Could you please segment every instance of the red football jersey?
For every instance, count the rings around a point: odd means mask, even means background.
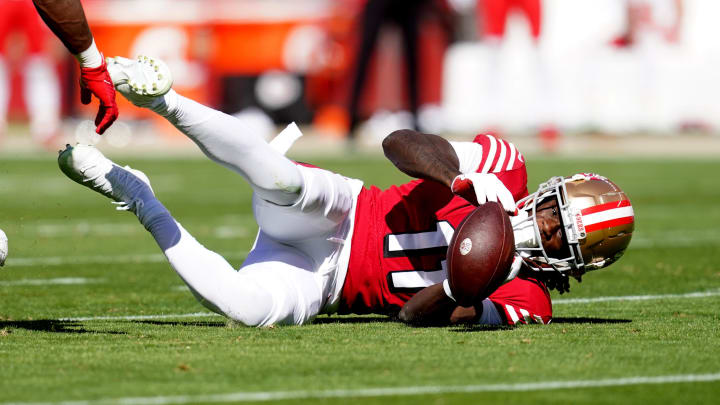
[[[374,187],[363,189],[358,198],[350,258],[339,309],[339,313],[395,313],[418,291],[426,287],[443,281],[447,276],[445,265],[447,247],[455,228],[475,207],[462,198],[453,195],[447,187],[433,181],[416,180],[384,190]],[[482,146],[482,157],[477,167],[476,172],[496,174],[518,201],[527,195],[527,175],[523,157],[513,144],[487,135],[479,135],[472,141]],[[513,298],[512,285],[526,284],[519,282],[506,284],[502,290],[502,302],[496,302],[497,308],[502,308],[509,322],[513,319],[504,304],[517,303],[533,308],[522,308],[542,317],[551,315],[540,308],[536,310],[534,300],[521,297]],[[538,290],[524,288],[522,294],[533,291],[549,304],[549,297],[544,286]]]

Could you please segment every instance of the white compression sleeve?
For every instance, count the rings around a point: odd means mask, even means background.
[[[472,173],[476,172],[482,160],[483,156],[482,146],[480,144],[472,142],[461,142],[449,141],[450,144],[454,150],[458,158],[459,164],[459,171],[464,174]]]
[[[266,141],[246,127],[236,118],[179,95],[172,90],[164,96],[157,99],[150,108],[167,119],[178,129],[196,143],[209,158],[242,175],[261,198],[279,205],[289,205],[295,203],[302,192],[303,180],[295,164],[269,145]]]

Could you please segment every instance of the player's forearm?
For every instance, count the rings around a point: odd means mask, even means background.
[[[451,315],[457,306],[455,302],[446,295],[441,282],[432,286],[425,288],[414,295],[403,307],[397,317],[403,322],[417,326],[440,325],[445,325],[450,323]]]
[[[477,308],[473,307],[465,307],[457,306],[453,311],[450,316],[449,323],[453,325],[458,324],[477,324],[481,314],[482,314],[482,307]]]
[[[449,142],[440,136],[422,133],[408,129],[395,131],[387,136],[382,143],[385,155],[399,170],[413,177],[437,181],[450,187],[454,178],[460,174],[458,158]]]
[[[40,15],[47,25],[71,53],[77,54],[88,49],[94,41],[80,0],[32,0]]]

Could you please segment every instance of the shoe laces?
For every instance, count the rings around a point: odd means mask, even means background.
[[[137,213],[144,206],[144,201],[141,196],[146,188],[149,192],[150,187],[137,176],[131,172],[129,166],[122,167],[115,165],[113,169],[106,175],[108,182],[112,184],[113,192],[113,196],[117,201],[111,202],[116,206],[116,210],[123,211],[129,211]]]

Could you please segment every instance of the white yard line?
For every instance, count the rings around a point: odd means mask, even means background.
[[[0,286],[33,286],[56,285],[76,285],[98,283],[104,282],[104,279],[92,278],[72,278],[68,277],[68,278],[35,279],[22,279],[10,281],[0,281]]]
[[[142,227],[132,223],[100,223],[85,221],[79,221],[75,222],[61,223],[45,222],[31,225],[25,224],[22,231],[29,236],[40,236],[44,238],[60,238],[92,236],[111,237],[126,237],[130,235],[138,235],[146,232]],[[222,239],[231,239],[251,236],[250,231],[247,227],[239,225],[219,225],[212,229],[211,237]]]
[[[6,263],[6,267],[22,267],[42,265],[49,266],[64,265],[87,264],[128,263],[126,264],[141,263],[157,263],[166,261],[165,255],[158,253],[153,253],[150,254],[112,255],[78,256],[56,256],[52,257],[18,258],[9,257]],[[231,253],[221,255],[227,259],[242,259],[246,257],[247,253],[243,252],[241,253]]]
[[[555,299],[552,301],[553,305],[572,304],[579,304],[603,302],[624,301],[640,301],[664,299],[691,298],[700,298],[720,296],[720,289],[719,289],[705,291],[676,294],[641,295],[621,296],[593,297],[595,298],[579,298]]]
[[[37,235],[47,238],[56,237],[60,237],[65,238],[69,237],[93,235],[94,236],[124,236],[142,233],[146,231],[135,223],[99,223],[84,221],[74,221],[65,223],[40,223],[33,226],[26,225],[24,228],[25,232],[34,230]]]
[[[285,400],[376,397],[431,395],[463,393],[498,392],[521,392],[625,386],[640,385],[654,385],[684,383],[696,383],[720,381],[720,372],[709,374],[691,374],[656,376],[642,376],[608,379],[556,381],[543,381],[508,384],[493,384],[446,386],[418,386],[324,390],[240,392],[219,394],[113,398],[90,400],[46,402],[4,402],[0,405],[136,405],[145,404],[158,405],[204,403],[220,403]]]
[[[78,256],[58,256],[50,257],[18,258],[8,257],[6,267],[32,266],[43,265],[47,266],[62,265],[85,264],[127,263],[154,263],[161,262],[166,260],[163,254],[158,253],[154,254],[115,255]]]

